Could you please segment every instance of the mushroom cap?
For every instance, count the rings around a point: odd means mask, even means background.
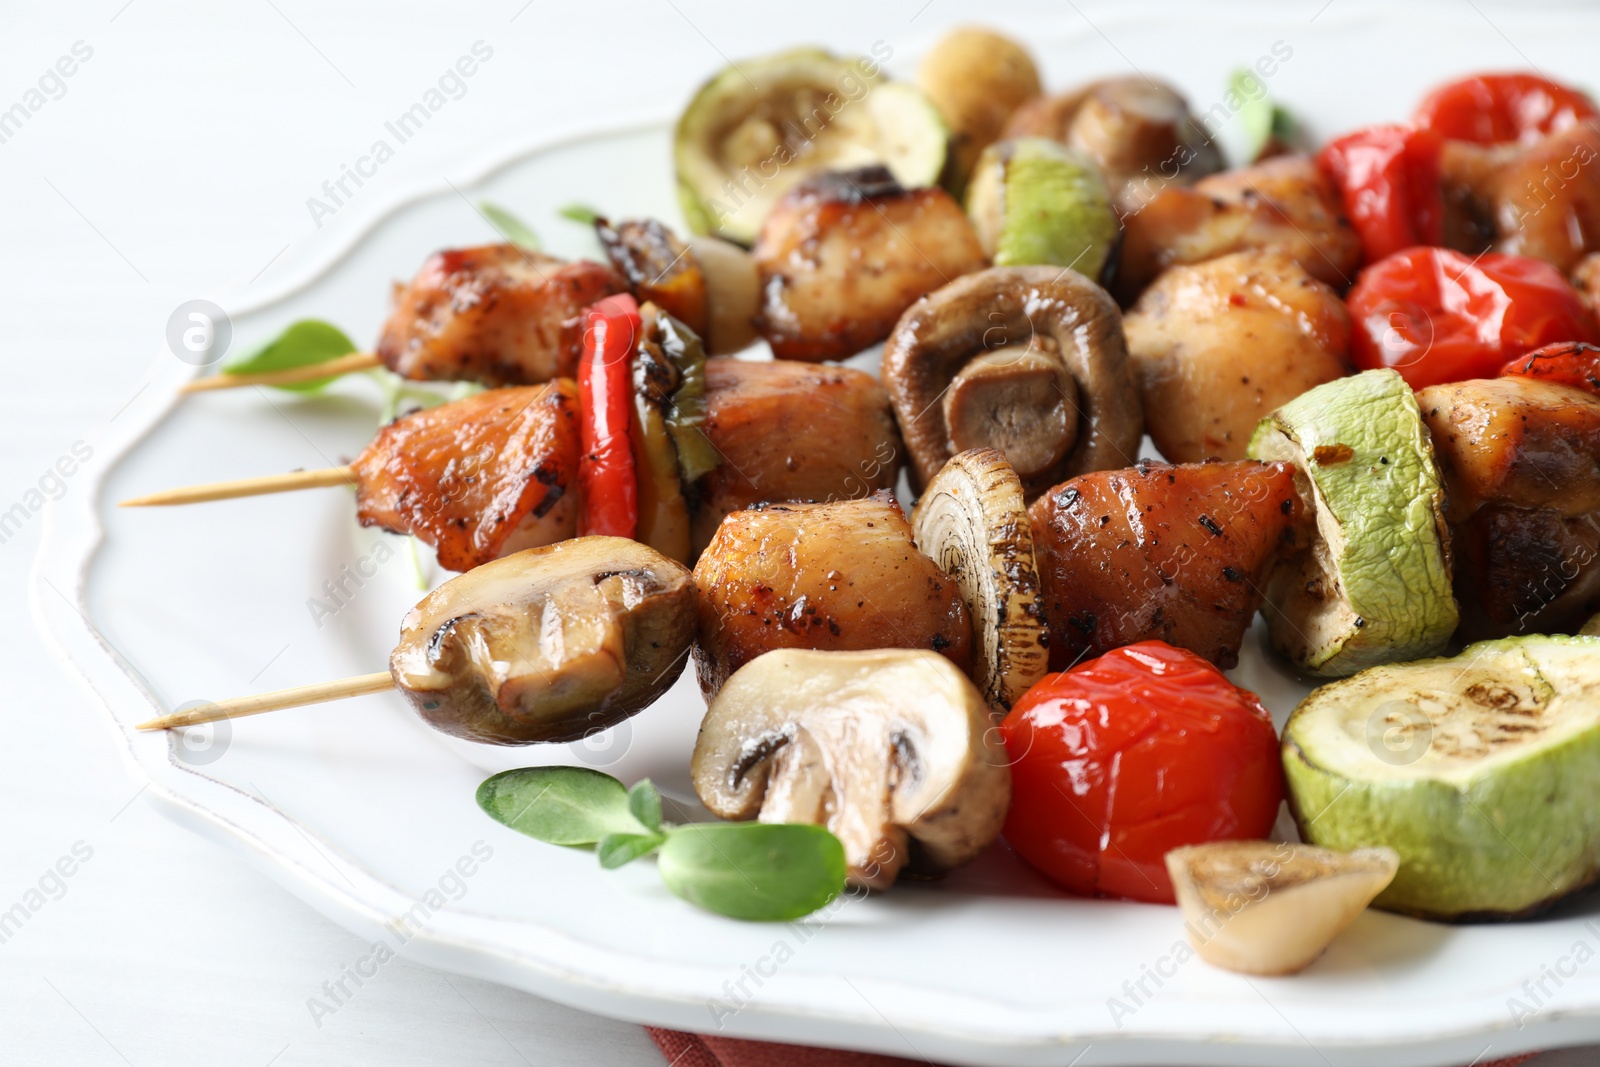
[[[993,449],[974,449],[955,455],[928,485],[912,516],[918,547],[951,575],[959,587],[973,625],[974,647],[972,678],[992,708],[1004,712],[1048,671],[1048,642],[1030,522],[1019,478],[1001,453]]]
[[[605,729],[641,711],[671,686],[685,665],[695,629],[694,593],[689,569],[646,546],[624,538],[594,536],[519,552],[479,566],[431,592],[406,617],[389,666],[397,687],[426,722],[444,732],[470,740],[506,744],[572,741]]]
[[[1079,273],[1050,266],[994,267],[959,278],[917,302],[902,316],[885,347],[882,374],[911,456],[912,483],[920,491],[954,453],[941,396],[965,365],[976,357],[1010,345],[1028,346],[1036,332],[1052,341],[1077,386],[1080,420],[1073,445],[1054,466],[1023,481],[1029,500],[1061,481],[1089,471],[1125,467],[1135,462],[1143,432],[1142,414],[1116,305],[1104,290]]]
[[[848,652],[789,649],[768,652],[736,671],[712,703],[701,726],[690,767],[697,794],[708,809],[722,818],[824,824],[844,843],[852,883],[880,889],[892,884],[915,842],[920,858],[939,871],[971,861],[998,836],[1010,802],[1009,760],[982,698],[964,674],[943,657],[928,651],[897,649]]]

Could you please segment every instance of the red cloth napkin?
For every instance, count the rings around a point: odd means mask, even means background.
[[[647,1031],[663,1053],[669,1067],[908,1067],[927,1067],[924,1062],[877,1054],[788,1045],[706,1035],[700,1035],[647,1027]],[[1476,1064],[1470,1067],[1515,1067],[1530,1058],[1532,1053]]]

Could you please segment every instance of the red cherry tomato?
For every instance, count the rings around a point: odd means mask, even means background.
[[[1413,387],[1495,376],[1507,360],[1548,344],[1563,341],[1600,342],[1600,329],[1576,291],[1557,269],[1539,260],[1492,252],[1476,258],[1442,248],[1417,247],[1396,253],[1363,270],[1346,298],[1356,328],[1351,333],[1351,358],[1359,370],[1390,367],[1400,372]]]
[[[1362,129],[1330,142],[1317,156],[1318,167],[1340,191],[1344,209],[1363,242],[1364,263],[1372,263],[1408,246],[1441,244],[1443,205],[1440,182],[1441,138],[1434,132],[1401,125],[1381,125]]]
[[[578,470],[581,499],[579,533],[633,538],[636,532],[638,515],[636,471],[630,436],[632,402],[631,361],[641,321],[636,299],[625,293],[605,298],[585,310],[585,330],[578,378],[582,453]]]
[[[1584,93],[1529,73],[1482,74],[1443,85],[1426,95],[1415,116],[1417,126],[1433,130],[1446,139],[1485,143],[1520,142],[1526,145],[1597,114],[1596,106]]]
[[[1273,826],[1284,791],[1278,741],[1269,715],[1252,693],[1234,686],[1219,670],[1195,654],[1156,640],[1122,647],[1068,671],[1046,676],[1021,698],[1000,727],[1012,763],[1013,799],[1004,834],[1020,855],[1056,883],[1074,893],[1173,903],[1173,892],[1163,859],[1168,851],[1181,846],[1217,840],[1264,838]]]
[[[1581,389],[1600,396],[1600,347],[1579,342],[1569,342],[1548,345],[1511,361],[1500,370],[1499,376],[1515,376],[1535,378]]]

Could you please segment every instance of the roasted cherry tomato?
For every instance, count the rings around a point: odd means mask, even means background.
[[[1346,298],[1356,328],[1351,333],[1351,357],[1358,369],[1393,367],[1414,387],[1494,376],[1508,360],[1557,341],[1600,342],[1600,329],[1575,290],[1557,269],[1539,260],[1492,252],[1475,258],[1444,248],[1417,247],[1396,253],[1363,270]]]
[[[1019,854],[1057,884],[1074,893],[1170,903],[1175,899],[1163,858],[1175,847],[1216,840],[1265,838],[1273,826],[1284,791],[1278,740],[1268,713],[1252,693],[1234,686],[1219,670],[1195,654],[1156,640],[1122,647],[1068,671],[1047,676],[1026,692],[1000,726],[1012,765],[1013,801],[1003,833]]]
[[[1548,345],[1510,361],[1500,371],[1498,376],[1515,376],[1535,378],[1584,390],[1600,396],[1600,347],[1580,342],[1569,342]]]
[[[579,533],[634,538],[638,519],[638,489],[630,433],[632,401],[631,360],[641,323],[638,305],[630,294],[617,294],[586,308],[584,337],[578,377],[582,452],[578,471],[581,496]]]
[[[1518,142],[1529,144],[1597,114],[1595,104],[1581,92],[1531,73],[1482,74],[1443,85],[1427,95],[1415,115],[1417,126],[1433,130],[1445,139],[1487,143]]]
[[[1372,263],[1408,246],[1441,244],[1443,205],[1440,183],[1441,138],[1435,132],[1402,125],[1380,125],[1359,130],[1330,142],[1317,156],[1318,167],[1340,191],[1345,211],[1363,242],[1364,263]]]

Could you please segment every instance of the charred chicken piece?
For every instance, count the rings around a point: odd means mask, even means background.
[[[1291,554],[1300,538],[1303,508],[1290,465],[1241,462],[1178,465],[1145,462],[1128,469],[1087,474],[1060,485],[1035,501],[1030,510],[1043,603],[1050,635],[1050,668],[1056,671],[1124,645],[1155,638],[1192,651],[1225,669],[1236,665],[1243,635],[1261,604],[1267,579],[1278,560]]]
[[[510,552],[551,543],[573,536],[576,524],[576,475],[580,450],[577,389],[572,380],[560,379],[543,385],[493,390],[399,418],[382,429],[356,461],[360,523],[418,537],[435,548],[441,567],[464,572]]]
[[[1592,165],[1600,155],[1600,133],[1590,123],[1580,123],[1528,145],[1482,145],[1465,142],[1447,142],[1441,156],[1441,183],[1446,205],[1445,238],[1451,247],[1475,254],[1489,249],[1544,260],[1564,272],[1572,272],[1586,254],[1600,250],[1600,169]]]
[[[1099,164],[1122,214],[1134,213],[1168,185],[1186,185],[1221,168],[1222,156],[1203,126],[1192,117],[1185,98],[1168,84],[1131,76],[1101,80],[1067,94],[1034,98],[1012,114],[1003,137],[1041,136],[1051,138],[1087,153]]]
[[[623,220],[614,225],[605,218],[595,220],[595,232],[612,265],[626,280],[629,287],[640,303],[651,302],[683,323],[697,335],[705,336],[708,318],[707,280],[696,258],[668,227],[654,219]]]
[[[1113,291],[1124,304],[1130,303],[1166,268],[1180,264],[1193,264],[1242,250],[1275,247],[1292,256],[1306,272],[1342,292],[1352,281],[1361,256],[1360,239],[1344,214],[1339,195],[1308,157],[1291,154],[1201,179],[1191,188],[1166,188],[1141,210],[1126,217],[1122,255]]]
[[[710,542],[725,516],[761,501],[850,499],[893,488],[899,473],[903,448],[886,392],[873,376],[858,370],[787,361],[757,362],[715,357],[707,361],[707,416],[704,430],[723,462],[697,483],[698,500],[693,519],[693,543],[698,550]]]
[[[1124,319],[1124,328],[1150,435],[1166,460],[1185,463],[1210,459],[1242,459],[1257,423],[1275,409],[1314,386],[1348,374],[1347,351],[1351,328],[1350,313],[1332,288],[1310,276],[1295,260],[1279,250],[1253,250],[1167,270],[1147,289]]]
[[[377,355],[392,372],[414,380],[474,381],[489,386],[536,384],[573,374],[581,347],[580,311],[601,298],[626,289],[625,281],[608,266],[587,261],[567,262],[506,243],[439,252],[428,259],[410,284],[396,284],[393,310],[378,342]]]
[[[1529,508],[1552,508],[1569,518],[1600,510],[1600,399],[1576,388],[1531,378],[1510,376],[1431,386],[1416,394],[1420,410],[1429,430],[1448,497],[1446,519],[1458,522],[1488,503]]]
[[[699,595],[699,627],[695,658],[701,690],[710,700],[734,671],[764,652],[780,648],[839,650],[909,648],[939,651],[966,673],[972,658],[971,625],[956,582],[916,548],[911,525],[888,492],[870,498],[835,502],[760,505],[728,516],[695,566],[694,579]]]
[[[949,194],[938,188],[903,189],[885,167],[877,166],[842,172],[829,172],[810,177],[786,193],[769,215],[753,250],[760,276],[761,302],[756,325],[777,358],[812,361],[846,358],[883,339],[904,310],[923,295],[985,264],[982,249],[967,216]]]
[[[1477,640],[1529,633],[1572,632],[1600,607],[1600,444],[1600,400],[1582,390],[1546,381],[1512,376],[1427,387],[1416,395],[1446,487],[1454,553],[1454,591],[1462,606],[1459,639]]]
[[[572,741],[607,728],[647,707],[673,684],[685,665],[694,630],[694,593],[688,569],[645,546],[621,537],[583,537],[497,559],[449,581],[424,598],[405,618],[389,667],[396,685],[425,722],[454,736],[498,745]]]

